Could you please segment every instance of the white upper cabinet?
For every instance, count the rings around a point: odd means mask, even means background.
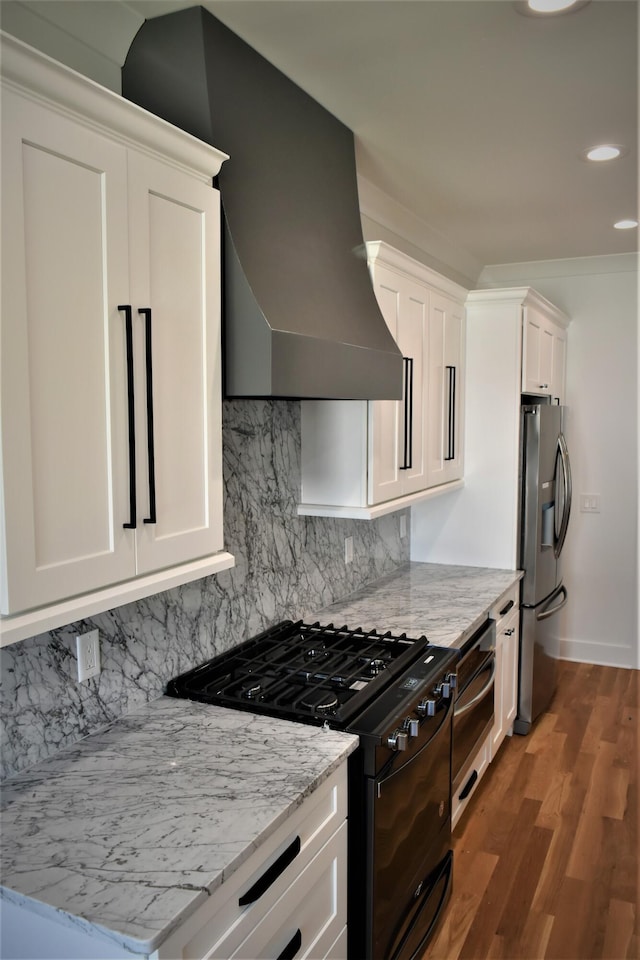
[[[2,38],[2,457],[2,639],[5,643],[233,565],[233,557],[223,552],[222,521],[219,199],[210,182],[225,156],[6,36]]]
[[[548,396],[560,403],[564,403],[566,353],[566,329],[563,318],[555,314],[551,315],[533,305],[525,305],[522,312],[523,334],[522,393]]]
[[[372,282],[382,314],[403,356],[403,394],[401,400],[375,401],[302,401],[302,499],[298,513],[371,519],[463,484],[463,451],[465,290],[383,242],[367,243]]]

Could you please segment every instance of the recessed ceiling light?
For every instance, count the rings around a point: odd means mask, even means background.
[[[614,144],[602,144],[593,147],[585,151],[584,155],[587,160],[598,162],[606,161],[618,158],[626,152],[622,146]]]
[[[638,221],[634,219],[626,219],[618,221],[614,224],[614,228],[622,230],[631,229],[638,227]]]
[[[555,15],[577,11],[588,4],[591,0],[516,0],[514,5],[519,13],[529,16],[546,16]]]

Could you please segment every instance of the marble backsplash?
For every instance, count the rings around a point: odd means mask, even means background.
[[[400,537],[400,513],[391,514],[372,522],[296,516],[300,484],[300,404],[296,401],[245,401],[226,401],[223,406],[223,442],[225,502],[225,548],[236,556],[235,568],[110,611],[4,648],[0,653],[1,777],[11,776],[162,694],[168,679],[282,619],[310,617],[317,610],[393,570],[409,559],[409,539]],[[95,628],[100,631],[102,670],[99,676],[81,684],[76,681],[75,634]],[[344,563],[344,537],[354,536],[354,563]]]

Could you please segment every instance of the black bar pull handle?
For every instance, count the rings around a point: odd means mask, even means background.
[[[456,366],[446,365],[448,380],[448,420],[447,443],[447,454],[444,458],[445,462],[455,459],[455,425],[456,387]]]
[[[403,357],[404,371],[405,394],[404,403],[404,443],[403,462],[399,469],[406,470],[412,468],[413,426],[413,376],[414,360],[410,357]]]
[[[239,906],[244,906],[252,903],[258,900],[273,884],[300,852],[301,846],[300,838],[298,835],[285,850],[243,896],[238,899]]]
[[[133,344],[132,310],[131,305],[119,305],[117,309],[125,315],[126,354],[127,370],[128,418],[129,470],[130,521],[124,523],[123,527],[129,529],[135,529],[137,520],[136,495],[136,467],[135,444],[135,413],[134,390]]]
[[[504,608],[499,611],[499,616],[502,617],[511,609],[513,608],[514,604],[514,600],[512,599],[511,598]]]
[[[293,960],[301,946],[302,942],[302,937],[301,930],[298,929],[291,940],[279,955],[277,960]]]
[[[478,778],[478,774],[476,770],[474,770],[465,785],[458,797],[459,801],[465,800],[470,793],[472,789]]]
[[[145,524],[156,524],[155,456],[153,398],[153,391],[152,374],[153,370],[152,353],[152,313],[150,308],[140,308],[137,313],[145,317],[145,352],[146,374],[146,401],[147,423],[148,469],[149,497],[149,516],[143,519]]]

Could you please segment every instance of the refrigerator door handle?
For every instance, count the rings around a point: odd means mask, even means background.
[[[558,612],[566,605],[568,598],[566,587],[560,585],[548,599],[547,603],[544,606],[536,615],[536,620],[541,621],[545,620],[553,616]],[[557,604],[549,608],[549,606],[555,599],[562,595],[562,600]]]
[[[558,437],[558,447],[557,456],[561,472],[563,489],[563,509],[555,544],[554,551],[556,558],[560,556],[565,540],[567,532],[571,507],[572,493],[572,483],[570,463],[567,444],[564,436],[561,432]]]

